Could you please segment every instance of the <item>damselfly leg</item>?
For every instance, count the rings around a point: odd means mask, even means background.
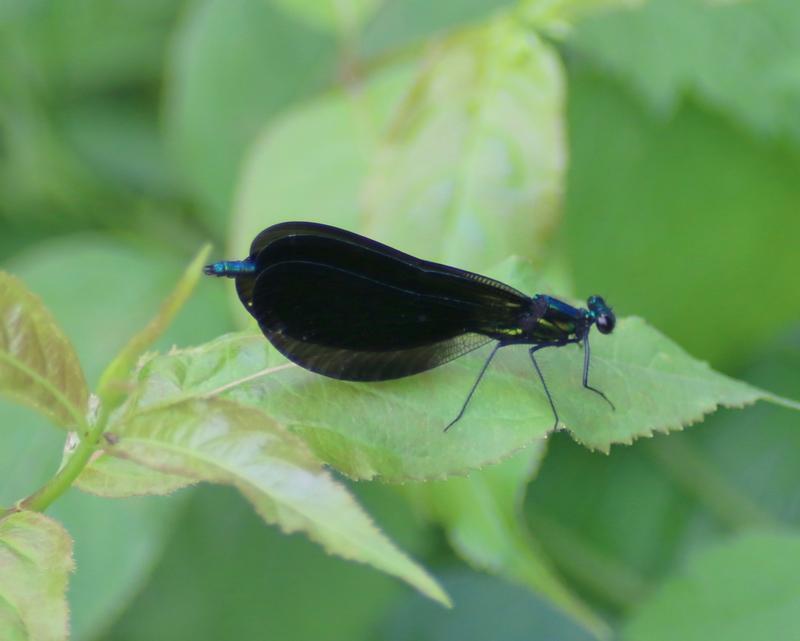
[[[590,346],[587,332],[583,339],[584,357],[583,379],[582,377],[583,387],[596,393],[599,395],[611,406],[612,410],[615,410],[615,406],[606,395],[604,392],[588,384],[588,378],[590,362]]]
[[[464,403],[463,404],[458,414],[444,429],[446,433],[457,421],[461,419],[468,405],[487,369],[499,349],[503,344],[499,342],[495,344],[495,345],[490,354],[484,363],[477,378],[473,384]]]

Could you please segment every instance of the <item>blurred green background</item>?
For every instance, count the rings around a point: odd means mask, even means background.
[[[479,269],[513,251],[526,254],[578,297],[602,293],[621,315],[639,315],[715,368],[791,398],[800,398],[800,9],[796,0],[721,1],[655,0],[630,9],[596,1],[415,0],[6,0],[0,3],[0,262],[44,299],[77,347],[91,384],[127,338],[150,317],[200,243],[211,239],[218,257],[243,257],[254,231],[282,219],[313,219],[365,231],[424,255]],[[377,571],[327,556],[304,538],[267,529],[237,492],[204,486],[169,497],[109,501],[72,491],[50,510],[75,537],[77,570],[70,584],[73,639],[135,641],[148,639],[435,640],[590,639],[591,635],[527,589],[469,568],[451,548],[441,529],[421,516],[406,492],[376,482],[352,487],[383,529],[441,579],[457,605],[447,612]],[[798,588],[777,575],[800,570],[800,420],[787,409],[759,406],[718,413],[684,432],[614,448],[609,456],[585,451],[562,434],[555,435],[523,506],[530,532],[570,588],[630,639],[800,639],[800,615],[776,604],[800,603]],[[33,413],[1,401],[0,502],[6,504],[29,493],[50,476],[60,460],[63,437]],[[205,281],[159,346],[199,344],[243,325],[226,288]],[[693,636],[715,609],[714,599],[688,598],[689,591],[751,602],[768,568],[766,613],[719,635]],[[491,144],[448,150],[451,140],[474,131],[473,117],[486,130],[537,141],[519,176],[506,176]],[[446,196],[419,187],[421,174],[456,173],[460,197],[477,203],[479,225],[459,211],[454,239],[443,234]],[[490,77],[478,94],[463,85],[473,71],[479,78],[499,50],[508,62],[505,77]],[[476,230],[503,235],[484,255],[470,252]],[[520,41],[534,48],[536,58],[516,74]],[[432,147],[404,143],[428,127],[437,133]],[[483,185],[512,184],[504,201]]]

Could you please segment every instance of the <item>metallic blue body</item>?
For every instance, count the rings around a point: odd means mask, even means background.
[[[222,277],[234,278],[242,274],[255,273],[257,267],[256,263],[248,260],[240,261],[220,261],[204,267],[204,274]]]

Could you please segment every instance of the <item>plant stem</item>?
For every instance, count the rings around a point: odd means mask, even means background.
[[[28,510],[42,512],[68,489],[78,477],[85,467],[96,450],[107,421],[107,413],[101,409],[94,424],[90,426],[85,420],[78,427],[78,432],[82,437],[72,455],[63,467],[49,480],[35,492],[19,502],[13,507],[0,514],[0,518],[21,510]]]

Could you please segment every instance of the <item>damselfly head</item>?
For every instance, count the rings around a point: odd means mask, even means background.
[[[590,316],[596,325],[599,331],[603,334],[609,334],[614,330],[616,322],[615,316],[611,308],[607,305],[602,297],[596,296],[592,296],[587,299],[587,304]]]

